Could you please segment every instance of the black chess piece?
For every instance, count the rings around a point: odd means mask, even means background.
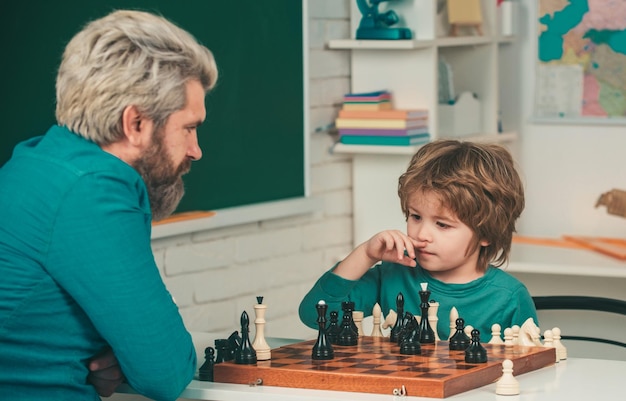
[[[401,322],[397,335],[397,344],[400,345],[404,338],[406,334],[406,330],[408,325],[414,317],[414,315],[409,312],[407,310],[401,320]]]
[[[400,344],[400,353],[407,355],[421,355],[421,347],[419,339],[420,335],[419,334],[420,328],[414,315],[410,315],[410,319],[406,324],[403,330],[402,337]]]
[[[344,313],[349,315],[352,328],[357,334],[358,336],[358,329],[355,322],[354,321],[352,312],[355,310],[355,303],[351,301],[344,301],[346,302],[342,302],[342,309]]]
[[[471,332],[471,343],[465,351],[465,362],[470,363],[486,363],[488,359],[486,350],[480,343],[480,331],[474,328]]]
[[[404,305],[404,298],[402,292],[399,292],[396,298],[396,310],[397,318],[395,323],[391,330],[390,335],[390,341],[398,343],[398,336],[401,330],[403,325]]]
[[[224,359],[227,360],[231,360],[235,359],[235,356],[236,350],[240,348],[242,339],[241,338],[238,331],[234,331],[228,338],[227,342],[228,340],[229,350],[228,348],[229,354],[228,359]]]
[[[328,306],[324,301],[320,301],[316,306],[318,314],[317,324],[318,322],[318,335],[317,340],[312,350],[312,360],[328,360],[334,358],[334,351],[331,344],[328,339],[327,335],[326,320],[326,313]]]
[[[226,361],[233,360],[234,354],[231,350],[228,339],[216,339],[214,343],[215,343],[216,356],[215,363],[221,363]]]
[[[428,318],[428,311],[430,306],[429,299],[431,292],[424,287],[424,289],[418,292],[421,300],[420,308],[421,310],[421,317],[419,325],[419,339],[420,343],[434,343],[436,339],[435,334],[429,323]]]
[[[337,345],[346,346],[358,345],[358,333],[353,329],[352,324],[351,314],[344,313],[343,317],[340,331],[337,338]]]
[[[337,344],[337,341],[341,327],[338,320],[339,313],[336,311],[330,311],[330,322],[327,328],[327,338],[331,344]]]
[[[214,363],[215,365],[214,359],[215,351],[213,347],[206,347],[205,350],[205,361],[199,369],[199,381],[214,381]]]
[[[240,347],[236,349],[235,354],[235,363],[240,364],[256,364],[257,360],[256,352],[252,346],[249,337],[249,317],[246,311],[244,311],[241,316],[240,323],[241,321],[241,342]]]
[[[465,350],[469,346],[470,342],[470,338],[465,334],[464,330],[465,324],[464,319],[460,317],[456,319],[456,331],[454,335],[450,338],[449,345],[449,350]]]

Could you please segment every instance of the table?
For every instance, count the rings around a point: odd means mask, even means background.
[[[495,383],[444,399],[446,400],[483,401],[586,401],[594,399],[618,399],[624,395],[624,378],[626,374],[626,361],[569,358],[552,366],[518,376],[521,392],[518,396],[501,396],[495,394]],[[320,401],[352,401],[356,399],[362,401],[432,401],[437,399],[419,397],[386,395],[332,391],[296,389],[265,386],[253,386],[206,382],[193,380],[181,395],[182,399],[224,401]],[[125,386],[118,391],[132,394],[132,389]]]

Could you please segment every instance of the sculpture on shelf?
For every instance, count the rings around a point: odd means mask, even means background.
[[[382,14],[378,10],[379,3],[391,0],[357,0],[357,4],[362,16],[359,26],[356,32],[356,39],[394,40],[407,39],[412,39],[411,29],[400,27],[391,28],[389,27],[399,22],[399,16],[392,10],[388,10]]]

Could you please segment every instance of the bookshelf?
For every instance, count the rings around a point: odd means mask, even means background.
[[[385,89],[392,93],[394,108],[429,110],[429,130],[432,139],[452,137],[464,140],[503,143],[515,142],[517,135],[515,131],[500,132],[499,127],[508,125],[500,120],[500,83],[513,78],[514,71],[503,71],[499,68],[503,57],[501,49],[514,41],[514,37],[500,35],[499,11],[496,0],[480,0],[482,16],[481,36],[472,29],[461,29],[458,36],[448,36],[449,25],[437,10],[438,0],[401,0],[381,3],[380,10],[393,9],[400,18],[400,26],[410,27],[414,37],[409,40],[357,40],[354,35],[362,17],[355,1],[351,5],[351,38],[331,40],[328,44],[329,49],[351,50],[351,92],[370,92]],[[353,155],[353,189],[354,245],[362,242],[382,229],[394,229],[405,230],[405,223],[399,205],[397,194],[397,178],[405,170],[410,158],[420,146],[371,146],[336,144],[332,152]],[[438,87],[438,62],[441,57],[451,66],[455,93],[472,92],[480,102],[480,131],[464,137],[440,130]]]

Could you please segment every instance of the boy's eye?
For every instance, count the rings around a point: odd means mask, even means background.
[[[410,217],[414,220],[420,220],[421,218],[421,216],[416,214],[411,214]]]
[[[442,228],[446,228],[451,227],[447,224],[442,222],[437,222],[436,224]]]

